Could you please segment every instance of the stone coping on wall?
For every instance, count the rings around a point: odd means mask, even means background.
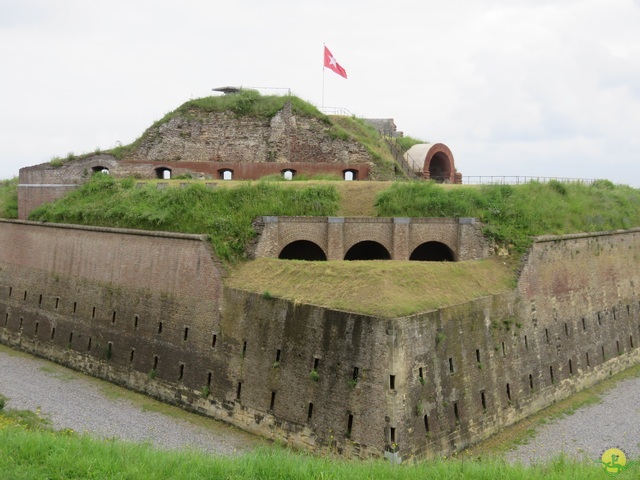
[[[257,219],[265,223],[368,223],[392,223],[399,224],[418,223],[441,224],[474,224],[478,221],[472,217],[370,217],[330,217],[320,216],[316,217],[306,216],[262,216]]]
[[[534,237],[534,241],[537,243],[551,242],[564,240],[588,238],[591,237],[601,237],[610,236],[616,234],[623,234],[636,233],[640,232],[640,227],[635,227],[635,228],[593,232],[569,234],[553,235],[546,235]]]
[[[202,241],[208,242],[209,238],[206,234],[192,234],[172,232],[156,231],[143,230],[108,227],[55,223],[41,222],[18,220],[0,219],[0,223],[7,223],[54,228],[100,232],[118,234],[134,235],[165,238],[171,238],[187,240]]]
[[[21,183],[17,185],[19,186],[17,187],[35,187],[39,188],[46,187],[58,188],[63,187],[78,187],[81,185],[77,184],[31,184]]]

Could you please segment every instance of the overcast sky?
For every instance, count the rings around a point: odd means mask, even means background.
[[[0,179],[17,176],[19,168],[49,161],[53,157],[90,152],[132,142],[153,122],[189,99],[210,95],[212,88],[226,85],[291,89],[292,93],[319,106],[344,108],[358,117],[394,118],[398,129],[411,137],[449,145],[462,176],[501,175],[602,178],[640,188],[640,0],[331,0],[170,1],[160,0],[0,0]],[[347,80],[323,68],[323,42],[349,74]]]

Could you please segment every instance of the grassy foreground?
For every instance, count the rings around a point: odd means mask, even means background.
[[[349,479],[462,479],[467,478],[493,480],[502,479],[604,479],[603,470],[596,464],[577,463],[563,458],[541,465],[530,467],[509,464],[501,460],[492,459],[476,460],[441,459],[417,464],[392,465],[385,461],[350,461],[331,456],[319,457],[292,452],[276,446],[240,456],[229,457],[213,456],[194,451],[160,451],[146,444],[137,444],[114,440],[102,441],[70,431],[54,431],[34,413],[10,411],[0,413],[0,472],[3,478],[15,480],[92,479],[170,480],[223,479]]]
[[[3,410],[6,400],[0,393],[0,478],[13,480],[28,479],[132,479],[387,479],[608,479],[596,458],[582,463],[561,457],[530,467],[508,463],[510,449],[527,441],[535,429],[554,419],[574,413],[577,409],[600,401],[603,394],[625,379],[636,378],[640,373],[640,366],[635,366],[608,379],[597,385],[557,403],[527,419],[507,428],[497,435],[452,457],[393,466],[384,460],[367,461],[349,460],[330,454],[317,456],[291,451],[278,445],[258,448],[247,454],[226,457],[209,455],[195,451],[163,451],[144,444],[110,440],[97,440],[70,430],[55,431],[39,412]],[[613,478],[637,478],[640,471],[640,463]],[[1,346],[5,350],[15,355],[25,355]],[[110,389],[119,387],[106,385]]]

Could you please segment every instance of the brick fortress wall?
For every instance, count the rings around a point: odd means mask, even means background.
[[[539,238],[523,263],[517,287],[513,292],[402,319],[397,332],[396,382],[406,394],[404,409],[397,426],[401,440],[406,443],[410,454],[423,455],[452,452],[478,441],[521,419],[640,361],[640,299],[638,295],[640,252],[640,230]]]
[[[228,421],[244,429],[310,449],[336,451],[348,456],[378,456],[388,450],[403,458],[450,453],[479,440],[540,409],[638,361],[640,333],[638,297],[640,230],[539,239],[524,261],[515,291],[404,318],[385,319],[305,305],[222,287],[222,272],[203,237],[2,221],[0,225],[0,341],[181,406]]]

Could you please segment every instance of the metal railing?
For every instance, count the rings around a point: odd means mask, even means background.
[[[488,185],[493,184],[516,185],[529,183],[533,182],[546,183],[553,180],[564,183],[581,183],[589,185],[597,179],[587,179],[564,177],[523,176],[463,176],[463,184],[474,185]]]
[[[321,107],[317,107],[323,114],[328,115],[351,116],[355,116],[354,114],[347,109],[342,107],[335,107],[319,106]]]
[[[408,178],[413,179],[422,178],[422,172],[415,172],[404,156],[402,149],[396,140],[393,137],[385,136],[383,137],[396,161],[396,162],[403,171]]]

